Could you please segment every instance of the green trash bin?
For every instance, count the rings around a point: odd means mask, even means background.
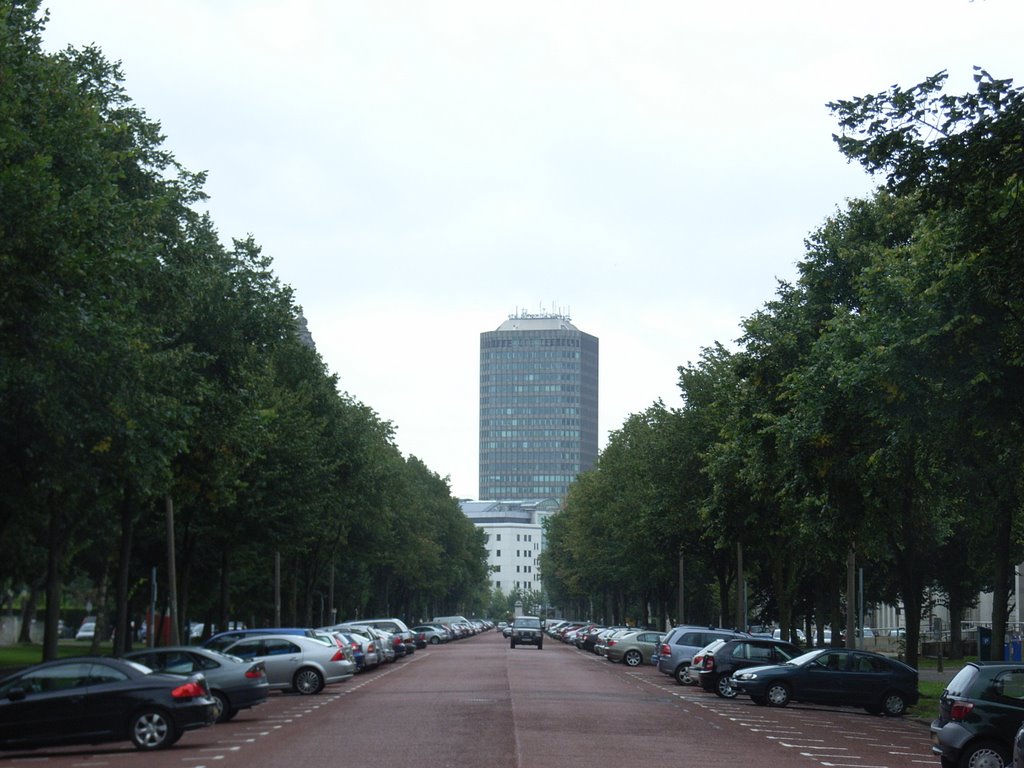
[[[978,653],[980,661],[992,661],[992,632],[991,628],[985,627],[978,627]]]

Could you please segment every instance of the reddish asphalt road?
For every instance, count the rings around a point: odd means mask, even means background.
[[[927,727],[912,720],[872,717],[863,712],[791,705],[783,710],[756,706],[746,699],[728,701],[694,688],[683,688],[651,666],[632,669],[550,640],[540,651],[530,646],[510,650],[508,641],[495,632],[415,653],[413,657],[359,676],[311,697],[273,694],[267,704],[239,715],[233,722],[185,734],[176,747],[163,753],[138,754],[128,744],[20,753],[0,753],[0,768],[23,765],[38,768],[278,768],[296,766],[350,766],[354,768],[441,768],[481,764],[491,768],[533,768],[645,763],[714,768],[718,766],[899,768],[939,764],[929,750]]]

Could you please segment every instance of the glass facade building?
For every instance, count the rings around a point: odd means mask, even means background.
[[[598,454],[598,339],[577,329],[564,314],[516,314],[493,331],[480,333],[479,499],[516,500],[547,498],[564,499],[571,481],[594,465]]]

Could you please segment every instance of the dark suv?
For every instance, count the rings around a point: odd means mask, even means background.
[[[527,644],[534,645],[541,650],[543,646],[543,627],[539,618],[532,616],[518,616],[513,620],[510,638],[510,647],[514,649],[518,645]]]
[[[931,724],[932,751],[940,757],[942,768],[955,768],[959,766],[1005,766],[1010,764],[1015,733],[1024,721],[1024,665],[1001,662],[969,662],[955,675],[941,695],[939,703],[939,716]]]
[[[801,654],[802,650],[794,644],[780,640],[753,638],[738,638],[724,641],[721,645],[705,652],[697,676],[703,689],[727,698],[734,698],[738,692],[729,684],[729,679],[736,671],[753,666],[780,664]]]

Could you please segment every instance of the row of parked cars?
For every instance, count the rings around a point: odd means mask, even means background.
[[[666,633],[632,627],[605,627],[568,622],[554,622],[546,630],[553,637],[630,666],[652,664],[682,685],[698,685],[704,690],[725,698],[747,695],[758,705],[782,707],[793,701],[860,707],[873,714],[900,716],[919,700],[917,671],[895,659],[876,653],[843,648],[804,649],[783,640],[714,627],[678,626]],[[932,748],[944,768],[1024,768],[1024,664],[1000,662],[968,662],[953,676],[940,697],[939,712],[930,727]]]
[[[410,656],[419,649],[467,636],[471,629],[435,622],[409,627],[398,618],[357,620],[318,629],[304,628],[236,629],[215,634],[202,644],[138,649],[119,657],[78,657],[45,662],[0,679],[0,749],[27,748],[55,744],[94,743],[131,740],[139,750],[159,750],[173,745],[185,731],[231,720],[240,712],[265,702],[270,691],[281,690],[310,696],[367,670]]]
[[[551,629],[564,641],[632,666],[652,664],[682,685],[694,685],[725,698],[747,695],[758,705],[783,707],[792,701],[801,701],[862,707],[873,714],[900,716],[918,700],[917,671],[902,662],[872,652],[826,647],[805,651],[790,642],[723,628],[684,625],[675,627],[666,633],[634,628],[562,625]]]

